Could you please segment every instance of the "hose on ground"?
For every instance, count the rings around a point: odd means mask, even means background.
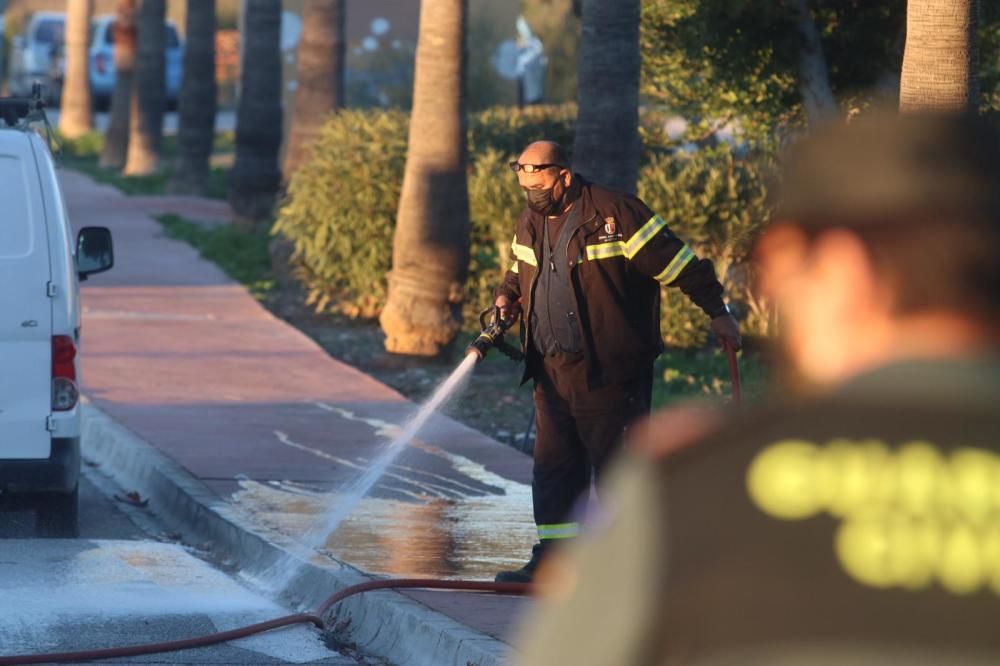
[[[530,585],[521,583],[499,583],[480,581],[429,579],[404,579],[373,580],[347,587],[333,594],[322,603],[314,613],[297,613],[231,630],[180,640],[120,647],[57,653],[5,656],[0,656],[0,666],[16,666],[29,664],[78,662],[162,653],[209,646],[246,637],[274,629],[297,624],[309,623],[322,630],[326,628],[322,616],[338,603],[351,596],[368,591],[384,589],[431,589],[496,593],[510,595],[524,595],[530,591]]]
[[[727,345],[725,348],[729,366],[732,385],[732,396],[734,405],[739,406],[742,401],[742,392],[740,370],[736,351]]]

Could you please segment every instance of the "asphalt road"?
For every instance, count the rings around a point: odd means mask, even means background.
[[[185,638],[233,628],[287,614],[287,610],[241,585],[236,579],[199,558],[193,550],[170,540],[147,510],[133,507],[110,497],[122,493],[95,470],[87,468],[81,482],[80,539],[49,539],[36,536],[34,512],[26,506],[0,501],[0,637],[0,656],[102,648]],[[116,660],[112,663],[161,664],[334,664],[381,663],[358,656],[345,656],[332,649],[333,637],[306,626],[288,628],[210,648]]]

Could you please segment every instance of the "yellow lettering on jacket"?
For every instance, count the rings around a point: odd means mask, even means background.
[[[931,443],[914,440],[894,449],[882,441],[836,439],[821,445],[802,440],[783,440],[766,447],[753,459],[746,478],[751,501],[767,515],[782,520],[799,520],[825,513],[843,520],[835,536],[835,552],[840,565],[857,582],[877,588],[925,589],[935,582],[955,595],[972,594],[986,587],[1000,595],[1000,455],[983,449],[959,448],[946,455]]]

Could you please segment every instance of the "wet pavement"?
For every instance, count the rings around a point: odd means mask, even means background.
[[[0,654],[5,656],[96,649],[174,640],[229,630],[286,615],[288,611],[243,587],[178,546],[148,541],[97,540],[13,540],[1,541],[0,562],[5,573],[0,579]],[[127,659],[128,663],[243,664],[313,663],[345,665],[359,663],[328,648],[320,631],[308,626],[293,626],[211,647]]]
[[[88,473],[80,478],[79,511],[79,537],[87,539],[141,539],[147,537],[132,521],[129,516],[134,510],[127,505],[117,502],[100,491]],[[45,532],[38,529],[37,514],[30,498],[0,496],[0,560],[4,560],[3,553],[6,539],[20,539],[47,538]],[[0,577],[7,575],[0,566]]]
[[[250,295],[184,244],[165,238],[157,224],[146,216],[150,202],[131,199],[72,172],[61,174],[74,227],[92,224],[110,226],[115,238],[116,268],[84,285],[83,372],[84,390],[97,407],[179,463],[251,521],[300,538],[415,411],[415,406],[384,385],[325,354],[313,341],[264,310]],[[366,571],[394,575],[490,579],[497,569],[522,564],[535,538],[530,505],[530,460],[525,456],[445,417],[436,417],[327,542],[330,553]],[[524,600],[455,593],[411,593],[414,598],[492,636],[505,636]],[[170,209],[170,198],[157,200],[157,210]]]

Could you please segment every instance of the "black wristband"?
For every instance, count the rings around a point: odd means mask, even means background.
[[[724,303],[721,307],[714,310],[709,314],[710,318],[714,319],[718,317],[727,316],[732,314],[728,304]]]

